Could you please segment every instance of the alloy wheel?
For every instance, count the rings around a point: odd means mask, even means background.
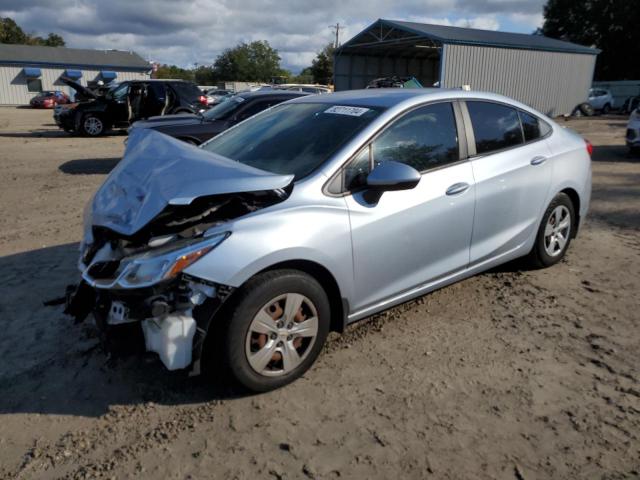
[[[568,241],[571,230],[571,215],[568,208],[564,205],[560,205],[555,208],[549,216],[545,227],[544,238],[544,247],[547,254],[552,257],[556,257],[562,253]]]
[[[258,374],[266,376],[280,376],[288,374],[297,368],[305,359],[311,351],[318,335],[318,315],[316,307],[310,299],[303,295],[295,293],[288,293],[274,298],[258,310],[250,325],[246,336],[245,353],[250,366]]]
[[[103,128],[103,123],[99,118],[91,116],[84,120],[84,129],[86,133],[92,136],[98,135],[102,132]]]

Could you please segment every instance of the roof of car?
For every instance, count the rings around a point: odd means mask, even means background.
[[[246,99],[254,98],[259,97],[264,97],[275,96],[296,98],[299,97],[307,96],[310,94],[306,92],[292,91],[274,89],[272,90],[262,90],[241,92],[236,95]]]
[[[464,90],[456,88],[451,89],[437,88],[374,88],[370,89],[344,91],[328,94],[316,95],[294,99],[289,103],[323,103],[335,105],[390,108],[410,100],[426,101],[452,99],[479,99],[509,103],[527,109],[531,108],[512,99],[498,94],[486,92]]]

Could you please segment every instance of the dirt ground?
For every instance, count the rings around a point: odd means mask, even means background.
[[[519,271],[514,265],[474,277],[351,327],[344,336],[333,336],[314,368],[293,385],[265,395],[241,396],[215,383],[167,373],[157,359],[145,355],[107,361],[88,322],[76,325],[62,314],[62,306],[44,307],[42,301],[62,295],[65,285],[77,281],[75,266],[83,205],[122,155],[124,135],[92,139],[70,137],[56,129],[49,111],[0,108],[0,443],[0,478],[318,478],[599,479],[639,478],[640,466],[640,159],[628,157],[624,146],[625,118],[614,116],[567,121],[595,144],[593,198],[589,220],[562,263],[543,271]]]

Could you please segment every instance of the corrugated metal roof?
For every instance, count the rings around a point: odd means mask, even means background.
[[[398,29],[443,43],[498,47],[537,50],[593,54],[598,54],[600,50],[539,35],[503,32],[459,27],[380,19],[364,31],[375,28],[381,25]],[[341,47],[350,47],[351,40]]]
[[[61,47],[33,46],[26,45],[0,44],[0,63],[9,64],[52,65],[58,66],[99,67],[125,68],[135,70],[150,70],[150,64],[135,52],[112,50],[100,50],[80,49]]]

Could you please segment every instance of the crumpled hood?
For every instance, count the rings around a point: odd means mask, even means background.
[[[187,205],[199,197],[221,194],[264,191],[284,188],[292,182],[294,175],[278,175],[248,166],[204,150],[150,129],[134,129],[130,134],[124,156],[94,196],[85,215],[85,236],[92,225],[105,227],[126,236],[133,235],[150,222],[169,205]]]

